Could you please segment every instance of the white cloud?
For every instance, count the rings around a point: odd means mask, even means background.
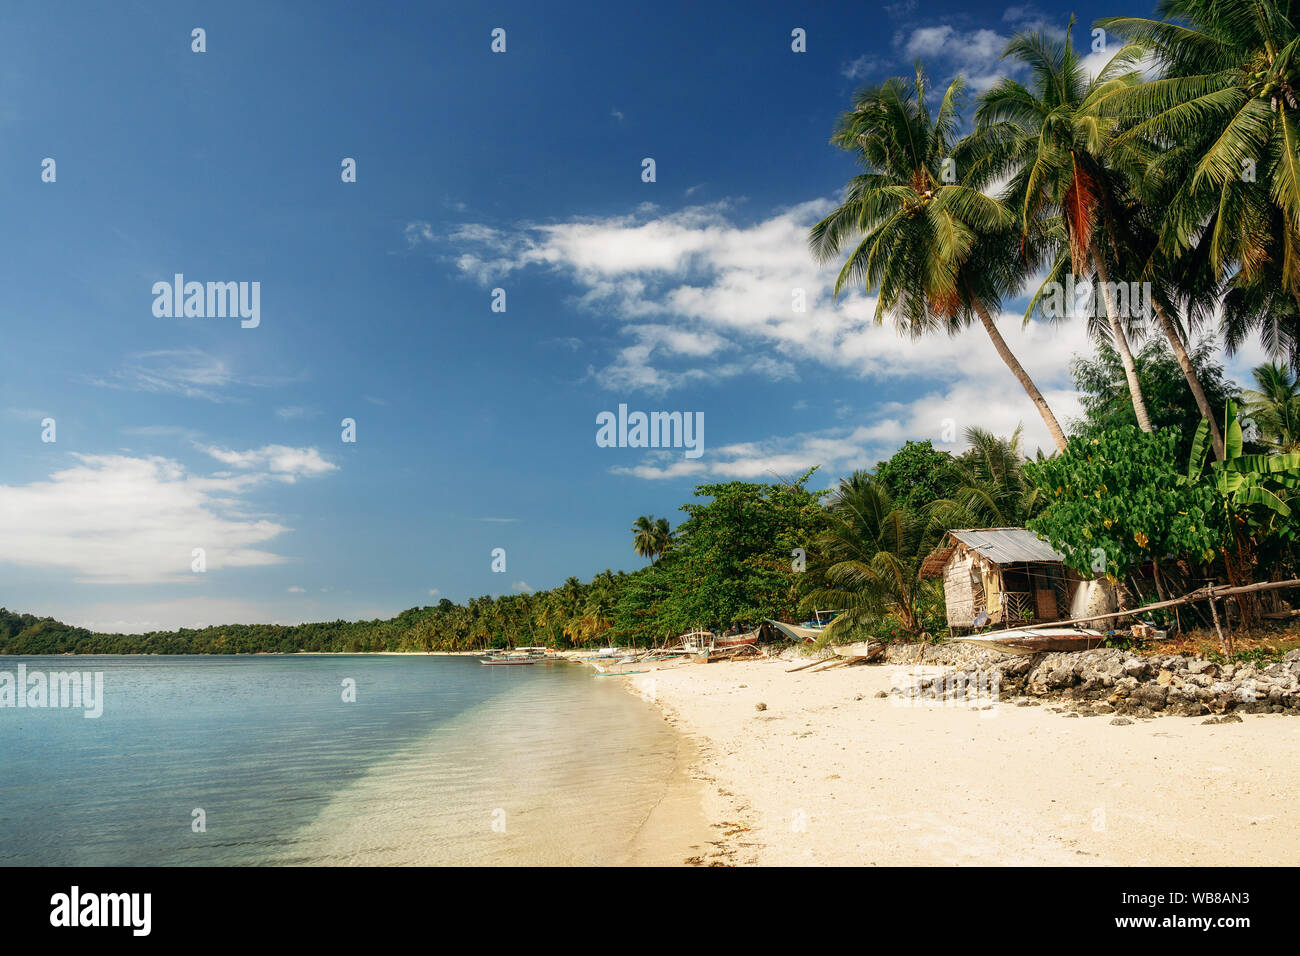
[[[513,582],[511,586],[513,590],[521,592],[531,592],[535,589],[522,580]]]
[[[280,480],[291,483],[299,477],[319,475],[336,470],[338,466],[324,459],[316,448],[296,448],[280,445],[270,445],[257,449],[242,451],[227,450],[212,446],[198,445],[201,450],[223,463],[241,470],[262,469]]]
[[[297,586],[292,586],[286,589],[288,593],[305,593],[305,589],[301,587]]]
[[[837,302],[830,295],[837,266],[819,267],[807,249],[807,229],[834,204],[819,198],[750,224],[734,223],[724,202],[650,217],[627,216],[520,227],[508,234],[497,230],[459,230],[462,235],[492,236],[484,241],[462,243],[459,259],[467,275],[478,276],[488,262],[496,276],[533,266],[566,273],[578,286],[580,305],[623,320],[622,332],[631,339],[606,366],[591,370],[596,380],[608,388],[657,392],[749,374],[762,379],[798,379],[796,364],[810,361],[866,379],[897,379],[933,375],[937,367],[956,377],[978,377],[1019,389],[980,329],[918,341],[898,336],[891,326],[874,322],[875,300],[858,291],[846,291]],[[1018,316],[1005,316],[1001,324],[1013,348],[1044,387],[1066,380],[1065,361],[1080,329],[1057,330],[1037,323],[1020,332]],[[797,289],[806,299],[806,312],[793,311]]]
[[[436,588],[432,588],[428,589],[428,596],[437,596],[441,594],[440,589]]]
[[[191,571],[193,548],[204,549],[208,574],[228,568],[280,564],[284,558],[261,547],[289,529],[273,519],[240,513],[240,500],[265,474],[206,477],[188,473],[178,462],[160,457],[137,458],[120,455],[75,455],[78,465],[53,473],[49,479],[21,486],[0,486],[0,561],[71,571],[81,581],[101,583],[146,583],[193,580],[203,577]]]
[[[903,38],[901,44],[903,54],[909,58],[920,58],[937,80],[940,70],[951,75],[962,74],[973,91],[978,92],[988,89],[1003,77],[1013,75],[1022,70],[1021,65],[1013,61],[1002,61],[1001,56],[1010,36],[984,27],[966,32],[945,24],[917,28]]]
[[[662,393],[679,387],[748,376],[757,381],[810,377],[818,367],[862,380],[862,396],[846,395],[849,421],[867,419],[867,425],[705,449],[703,459],[685,461],[679,453],[655,452],[611,472],[648,479],[692,479],[706,476],[762,479],[774,472],[788,477],[818,463],[837,475],[884,458],[906,439],[931,439],[941,446],[945,421],[951,419],[957,438],[972,424],[1006,435],[1022,423],[1025,451],[1054,448],[1040,415],[977,322],[953,336],[940,334],[916,340],[874,321],[875,299],[856,289],[835,300],[830,296],[836,266],[818,267],[807,248],[807,229],[833,205],[819,198],[749,223],[738,222],[727,202],[657,213],[495,229],[460,229],[460,235],[486,237],[457,249],[465,274],[477,277],[486,268],[496,276],[527,268],[542,268],[565,275],[575,283],[579,305],[604,317],[615,317],[628,341],[590,375],[607,388]],[[1091,352],[1084,323],[1023,325],[1021,314],[1008,310],[996,318],[1000,332],[1045,396],[1063,427],[1082,413],[1067,367],[1074,354]],[[807,311],[793,312],[792,294],[803,290]]]

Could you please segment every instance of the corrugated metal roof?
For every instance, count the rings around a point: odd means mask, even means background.
[[[992,528],[948,531],[949,535],[994,563],[1000,565],[1019,562],[1064,562],[1064,556],[1052,548],[1050,544],[1028,529],[1022,528]]]

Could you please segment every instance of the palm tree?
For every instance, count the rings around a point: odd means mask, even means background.
[[[1021,526],[1041,508],[1041,491],[1029,481],[1023,470],[1024,458],[1020,426],[1006,439],[973,425],[965,430],[964,436],[971,448],[956,461],[957,484],[950,498],[933,502],[929,508],[932,529],[940,533],[952,528],[971,527]]]
[[[832,261],[856,238],[835,282],[834,294],[859,283],[877,297],[876,322],[892,317],[900,332],[916,337],[942,330],[953,334],[978,317],[998,353],[1031,398],[1059,449],[1066,448],[1065,436],[1043,395],[1005,342],[990,313],[1000,310],[1002,296],[1017,289],[1025,276],[1013,251],[1014,217],[1000,202],[980,191],[988,172],[978,152],[953,143],[965,83],[960,77],[951,83],[933,117],[926,103],[927,83],[919,67],[914,84],[897,77],[857,93],[854,109],[843,115],[830,142],[854,154],[865,171],[848,182],[842,203],[810,231],[809,243],[819,262]]]
[[[634,551],[640,556],[649,558],[653,562],[667,551],[671,543],[671,530],[667,518],[656,519],[652,516],[639,516],[631,529],[634,534]]]
[[[611,570],[607,569],[594,577],[588,588],[580,619],[575,628],[575,640],[586,644],[596,638],[610,628],[617,597],[615,578]]]
[[[886,489],[867,473],[858,472],[842,481],[828,502],[828,527],[814,542],[814,560],[810,568],[810,589],[803,600],[804,608],[825,607],[844,609],[825,630],[828,636],[838,635],[846,624],[869,625],[887,618],[912,637],[925,637],[921,607],[924,584],[919,577],[924,523],[918,516],[896,505]]]
[[[1258,327],[1267,345],[1289,339],[1294,350],[1300,316],[1300,40],[1294,0],[1160,0],[1156,18],[1104,17],[1097,25],[1125,37],[1160,67],[1160,76],[1127,90],[1116,90],[1099,104],[1105,113],[1127,113],[1138,118],[1119,139],[1144,144],[1153,155],[1146,171],[1152,180],[1165,186],[1158,236],[1161,252],[1174,259],[1199,251],[1214,278],[1226,280],[1229,294],[1225,302],[1225,335],[1231,348],[1247,328]],[[1274,306],[1279,295],[1291,298],[1280,318],[1290,327],[1283,333]]]
[[[1300,384],[1294,374],[1276,363],[1266,363],[1253,369],[1252,374],[1258,388],[1243,393],[1245,414],[1257,425],[1260,440],[1272,450],[1283,454],[1300,451]]]
[[[1004,170],[1013,173],[1007,197],[1018,208],[1023,236],[1028,239],[1036,229],[1063,231],[1073,274],[1080,277],[1097,276],[1112,341],[1122,360],[1139,428],[1149,433],[1153,430],[1110,279],[1112,263],[1118,265],[1114,209],[1126,185],[1108,160],[1116,123],[1087,112],[1092,100],[1114,88],[1131,85],[1137,80],[1131,64],[1136,54],[1126,49],[1112,59],[1091,79],[1069,36],[1074,24],[1072,17],[1064,37],[1058,40],[1036,32],[1015,34],[1002,54],[1028,66],[1032,78],[1030,87],[1006,77],[985,93],[976,112],[976,121],[984,130],[983,143],[1002,141]]]

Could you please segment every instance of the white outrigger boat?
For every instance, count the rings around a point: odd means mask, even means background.
[[[759,634],[758,629],[742,633],[719,636],[710,631],[702,629],[690,632],[682,636],[682,650],[693,662],[702,663],[730,658],[757,645]]]
[[[512,665],[530,665],[540,663],[552,663],[560,659],[550,654],[545,647],[520,647],[513,649],[488,651],[486,656],[480,660],[480,664],[493,666]]]
[[[660,666],[679,662],[685,658],[687,652],[683,650],[647,649],[627,652],[619,658],[605,657],[598,660],[589,658],[596,676],[619,676],[627,674],[637,674],[658,669]]]

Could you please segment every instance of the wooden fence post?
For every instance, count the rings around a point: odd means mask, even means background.
[[[1213,584],[1207,586],[1208,599],[1216,632],[1218,636],[1221,652],[1226,655],[1230,653],[1230,647],[1228,643],[1225,639],[1223,631],[1220,625]]]

